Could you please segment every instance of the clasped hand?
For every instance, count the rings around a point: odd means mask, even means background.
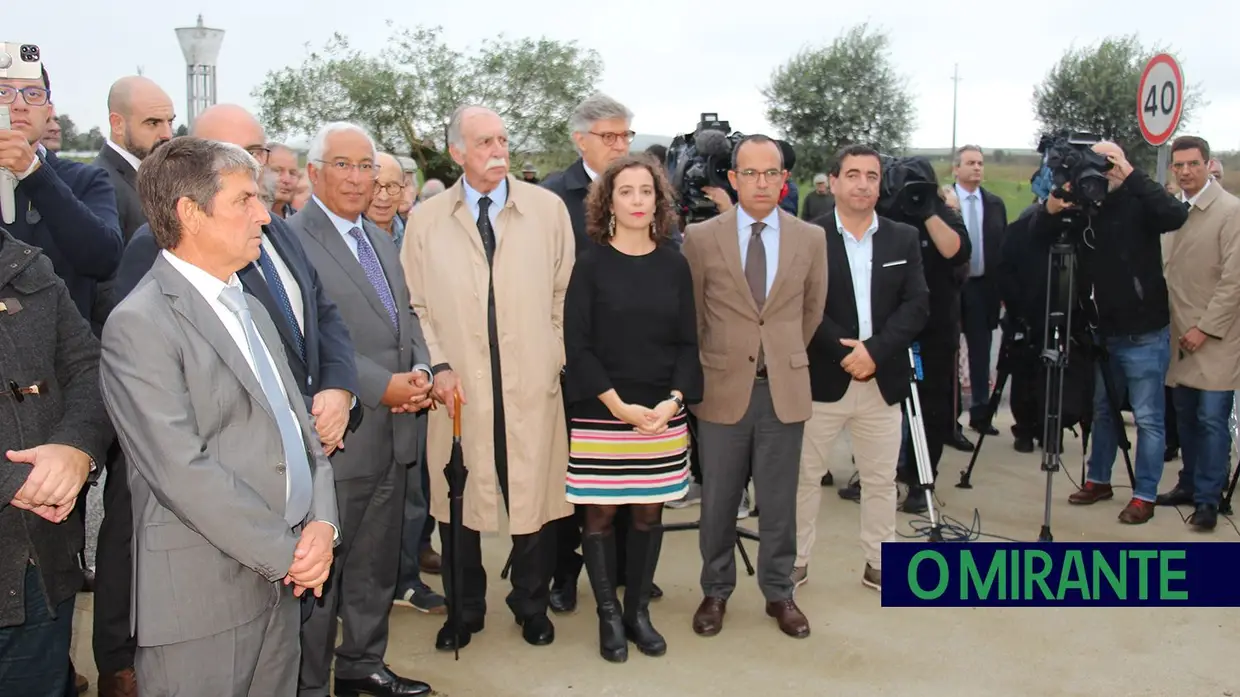
[[[77,497],[89,474],[91,458],[85,453],[70,446],[54,444],[45,444],[34,448],[20,451],[7,451],[6,458],[11,462],[32,465],[32,470],[26,481],[10,503],[14,507],[30,511],[53,523],[60,523],[68,517],[76,504]]]
[[[659,435],[667,431],[668,423],[679,411],[679,406],[673,400],[665,400],[653,408],[649,408],[635,404],[623,404],[612,414],[618,419],[633,426],[639,432],[645,435]]]
[[[390,408],[393,413],[412,413],[431,407],[432,403],[430,393],[432,388],[431,381],[423,370],[415,370],[407,373],[398,373],[393,375],[382,399],[382,403]]]
[[[853,350],[841,361],[841,367],[852,376],[855,380],[862,381],[866,380],[873,376],[876,366],[864,343],[855,339],[841,339],[839,343]]]
[[[335,532],[331,525],[320,521],[314,521],[307,524],[295,549],[293,561],[283,581],[285,585],[294,584],[294,596],[301,597],[307,590],[313,590],[315,597],[321,597],[323,585],[328,579],[333,558],[333,544]]]
[[[337,449],[343,449],[343,440],[353,396],[347,390],[331,388],[323,390],[313,397],[311,410],[314,426],[320,438],[325,454],[330,455]]]

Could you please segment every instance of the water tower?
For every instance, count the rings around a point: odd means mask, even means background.
[[[185,120],[191,127],[199,114],[217,102],[216,64],[224,35],[224,30],[204,27],[203,18],[199,14],[196,26],[181,28],[175,30],[187,64],[187,96],[188,112]]]

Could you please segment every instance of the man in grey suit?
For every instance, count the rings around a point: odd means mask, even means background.
[[[429,685],[395,675],[383,662],[388,640],[388,618],[397,579],[407,476],[421,476],[415,468],[425,437],[425,416],[416,413],[428,407],[432,379],[429,354],[418,318],[413,312],[398,253],[387,234],[363,219],[374,189],[378,171],[376,147],[362,128],[344,122],[326,125],[311,142],[307,166],[314,196],[287,223],[300,239],[324,289],[338,307],[353,341],[363,415],[359,428],[332,459],[343,530],[338,560],[321,604],[304,624],[300,693],[301,697],[326,697],[334,653],[335,661],[333,692],[338,697],[358,695],[401,696],[430,694]],[[337,648],[337,616],[343,625],[343,639]]]
[[[117,306],[104,329],[100,372],[104,401],[127,459],[134,514],[135,554],[133,625],[137,641],[136,672],[143,696],[265,697],[294,695],[300,655],[298,598],[310,589],[318,596],[328,577],[339,530],[332,468],[319,443],[270,316],[255,298],[245,294],[235,272],[259,258],[261,228],[270,218],[257,199],[260,166],[247,152],[233,145],[187,137],[174,140],[151,155],[142,168],[138,184],[145,212],[162,252],[150,271],[150,279]]]

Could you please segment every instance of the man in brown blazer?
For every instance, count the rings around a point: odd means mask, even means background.
[[[1195,505],[1188,522],[1195,528],[1208,531],[1215,528],[1222,489],[1226,483],[1231,451],[1229,420],[1235,391],[1240,388],[1240,324],[1234,320],[1240,311],[1240,202],[1208,174],[1209,147],[1204,139],[1183,135],[1172,143],[1172,165],[1180,190],[1180,198],[1189,211],[1186,224],[1164,240],[1165,275],[1169,292],[1172,349],[1166,384],[1171,387],[1183,462],[1175,489],[1156,498],[1160,505]]]
[[[806,223],[778,208],[779,194],[787,176],[779,144],[764,135],[746,137],[734,150],[729,180],[738,194],[738,206],[712,219],[687,227],[683,249],[691,267],[698,320],[700,354],[705,380],[704,400],[692,409],[698,418],[703,475],[700,548],[703,559],[701,583],[705,597],[693,618],[694,632],[711,637],[721,630],[727,601],[735,587],[736,511],[751,472],[760,510],[759,584],[767,601],[767,614],[776,619],[782,632],[800,639],[810,634],[809,622],[794,602],[791,575],[796,555],[796,501],[803,428],[812,413],[807,345],[823,320],[827,287],[826,237],[823,228]]]

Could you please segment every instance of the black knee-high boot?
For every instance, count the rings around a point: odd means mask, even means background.
[[[607,534],[587,532],[582,537],[584,564],[596,601],[599,620],[600,652],[603,658],[611,662],[624,662],[629,657],[622,612],[615,585],[616,547],[614,533]]]
[[[627,581],[624,604],[624,626],[627,638],[634,642],[642,653],[651,656],[662,656],[668,648],[663,637],[652,625],[649,614],[649,606],[654,575],[661,549],[663,530],[659,525],[654,531],[631,529],[628,533],[627,568]]]

